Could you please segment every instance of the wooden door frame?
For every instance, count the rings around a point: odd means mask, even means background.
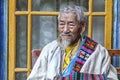
[[[32,29],[32,21],[31,23],[32,17],[33,15],[40,16],[57,16],[58,14],[58,12],[45,12],[35,11],[31,11],[32,4],[32,0],[28,0],[28,10],[26,11],[18,11],[14,10],[16,9],[16,0],[9,0],[9,32],[8,36],[9,36],[8,46],[9,44],[8,49],[8,61],[9,65],[8,70],[9,71],[8,78],[10,80],[15,80],[15,72],[27,72],[27,77],[30,73],[31,69],[31,42],[32,40],[31,41]],[[27,44],[28,48],[27,46],[27,68],[15,68],[16,58],[16,15],[26,15],[28,18],[28,24],[27,28],[28,26]],[[86,12],[85,15],[89,16],[89,21],[88,26],[89,24],[88,33],[91,38],[92,36],[92,17],[95,16],[105,16],[105,31],[104,36],[105,34],[104,39],[104,45],[107,49],[111,49],[112,39],[112,12],[113,0],[105,0],[105,12],[92,12],[93,7],[91,3],[93,3],[93,0],[89,0],[89,12]]]

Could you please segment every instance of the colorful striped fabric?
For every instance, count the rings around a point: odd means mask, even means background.
[[[77,72],[75,71],[79,72],[84,64],[90,56],[94,51],[97,45],[97,43],[90,38],[86,36],[84,36],[84,40],[83,43],[80,48],[77,54],[77,56],[75,62],[73,66],[73,68],[72,72]]]
[[[58,80],[107,80],[107,78],[105,74],[92,74],[84,73],[76,72],[74,73],[69,75],[65,77],[60,77],[60,79]]]
[[[70,74],[75,72],[79,72],[84,64],[90,56],[94,51],[98,43],[94,41],[90,38],[86,36],[84,36],[83,39],[83,41],[82,41],[78,50],[74,58],[73,58],[68,66],[62,74],[63,77]]]

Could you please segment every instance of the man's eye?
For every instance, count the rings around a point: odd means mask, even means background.
[[[70,26],[74,26],[74,24],[70,24]]]
[[[65,27],[63,26],[59,26],[60,29],[63,29]]]
[[[70,24],[68,25],[70,26],[76,26],[72,23]]]
[[[59,25],[64,25],[64,23],[60,23]]]
[[[74,26],[76,24],[74,22],[70,22],[69,24],[70,26]]]

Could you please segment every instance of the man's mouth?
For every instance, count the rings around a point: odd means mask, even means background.
[[[75,36],[71,33],[67,34],[61,33],[60,36]]]
[[[64,40],[70,40],[72,36],[70,35],[63,35],[60,37]]]
[[[64,40],[71,40],[71,39],[74,35],[72,33],[66,34],[62,34],[64,33],[60,34],[60,37]]]

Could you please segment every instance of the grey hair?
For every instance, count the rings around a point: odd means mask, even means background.
[[[86,23],[86,16],[84,14],[84,8],[79,6],[71,5],[73,6],[68,6],[60,10],[60,12],[58,16],[58,21],[60,19],[61,13],[65,12],[69,13],[70,12],[75,12],[77,16],[77,21],[78,19],[79,23],[84,22]]]

